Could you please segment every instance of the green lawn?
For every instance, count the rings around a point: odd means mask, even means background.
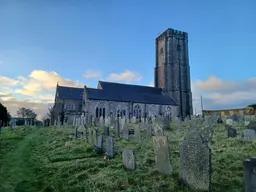
[[[17,192],[62,191],[60,192],[90,191],[94,192],[101,191],[167,191],[184,192],[191,191],[181,184],[178,179],[179,157],[179,146],[184,136],[184,134],[170,132],[168,138],[170,143],[172,164],[174,171],[172,176],[168,176],[157,173],[154,164],[155,163],[152,139],[144,140],[140,144],[130,141],[115,139],[115,150],[117,154],[114,159],[107,161],[104,160],[103,155],[97,155],[94,151],[92,147],[83,140],[73,138],[73,128],[57,128],[53,127],[43,128],[17,127],[12,131],[8,129],[4,128],[0,137],[0,192]],[[224,126],[219,126],[216,131],[213,141],[213,191],[234,192],[239,192],[243,191],[243,160],[252,156],[256,156],[256,142],[251,142],[241,141],[237,139],[227,139]],[[124,169],[122,164],[121,151],[125,147],[133,149],[136,159],[136,170],[132,172]],[[241,135],[241,126],[238,131]]]

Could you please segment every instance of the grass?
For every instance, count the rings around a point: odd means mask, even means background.
[[[59,192],[75,192],[120,191],[155,191],[165,191],[186,192],[190,191],[187,187],[182,185],[179,181],[178,177],[179,169],[179,147],[185,135],[179,132],[168,132],[168,138],[171,150],[171,155],[173,170],[173,176],[168,176],[157,173],[155,169],[155,163],[152,139],[144,139],[141,143],[115,138],[115,148],[116,154],[115,158],[107,161],[104,160],[103,155],[99,155],[94,152],[93,147],[81,139],[73,139],[74,128],[70,127],[62,128],[51,127],[43,128],[20,127],[12,130],[4,128],[0,137],[0,191],[7,192]],[[244,190],[243,177],[243,160],[256,155],[256,142],[238,140],[240,139],[227,138],[224,126],[221,125],[216,128],[215,135],[213,139],[212,150],[213,173],[212,177],[213,191],[220,191],[239,192]],[[136,171],[131,171],[125,170],[122,164],[121,153],[124,146],[134,150],[136,161]],[[239,135],[244,127],[237,127]]]

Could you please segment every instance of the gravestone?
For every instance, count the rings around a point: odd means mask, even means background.
[[[97,145],[97,131],[94,129],[92,132],[92,143],[93,145]]]
[[[223,124],[223,121],[221,117],[220,116],[217,120],[218,125],[219,124]]]
[[[102,135],[99,135],[97,141],[97,146],[101,149],[103,149],[103,140],[104,142],[103,137]]]
[[[256,140],[256,132],[254,130],[250,129],[247,129],[243,130],[243,138],[246,140]]]
[[[78,127],[75,127],[74,134],[75,138],[78,138]]]
[[[91,143],[92,143],[92,129],[90,128],[88,128],[88,142]]]
[[[191,131],[185,138],[181,146],[180,151],[180,168],[179,175],[181,182],[188,186],[192,189],[196,191],[209,191],[210,185],[210,150],[208,146],[208,143],[205,142],[202,133],[199,131]]]
[[[253,158],[247,159],[243,162],[244,172],[244,180],[245,188],[245,192],[255,192],[256,190],[256,157],[251,157]]]
[[[115,135],[116,137],[120,137],[120,131],[119,118],[117,118],[115,125]]]
[[[228,126],[227,132],[228,138],[231,137],[232,137],[232,138],[237,136],[237,130],[235,128],[229,127]]]
[[[109,136],[110,135],[109,131],[109,127],[107,126],[104,127],[104,132],[105,136]]]
[[[134,129],[134,133],[135,139],[136,142],[140,142],[141,140],[141,134],[140,127],[139,129],[138,127]]]
[[[147,136],[150,137],[152,136],[152,126],[153,125],[149,124],[146,126],[147,130],[146,128],[147,134]]]
[[[114,139],[111,137],[107,137],[106,144],[106,151],[107,153],[109,158],[113,158],[114,156]]]
[[[250,123],[250,121],[246,120],[244,122],[244,126],[248,126]]]
[[[227,119],[226,122],[226,124],[232,126],[233,124],[233,120],[231,119]]]
[[[167,138],[166,136],[154,136],[153,139],[154,149],[156,165],[156,169],[157,169],[159,173],[168,174],[166,175],[171,175],[172,171],[172,168],[170,156],[170,151]]]
[[[232,116],[232,120],[236,122],[240,121],[239,120],[239,116],[237,114],[233,114]]]
[[[123,138],[128,140],[129,138],[129,130],[127,126],[124,126],[123,131]]]
[[[247,126],[248,129],[252,129],[252,130],[256,131],[256,121],[250,121],[250,122]]]
[[[133,150],[125,149],[124,149],[122,153],[122,159],[124,167],[128,169],[129,170],[135,170],[135,158],[133,152]]]
[[[101,128],[104,124],[104,121],[103,116],[100,116],[99,121],[99,125]]]

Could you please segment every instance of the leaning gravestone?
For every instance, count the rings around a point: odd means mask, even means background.
[[[205,142],[201,131],[191,131],[186,137],[181,146],[180,153],[180,167],[179,176],[181,181],[192,189],[196,191],[208,191],[210,187],[210,151],[208,145],[209,144]]]
[[[135,170],[135,158],[133,152],[133,150],[125,149],[124,149],[122,153],[122,158],[123,164],[125,167],[126,168],[130,170]]]
[[[114,156],[114,139],[111,137],[107,137],[106,146],[106,151],[108,155],[109,158],[113,158]]]
[[[230,127],[229,126],[227,130],[228,138],[231,137],[232,137],[232,138],[237,136],[237,130],[234,128]]]
[[[255,192],[256,190],[256,157],[251,157],[253,158],[247,159],[243,162],[244,170],[244,178],[245,188],[245,192]]]
[[[250,129],[247,129],[243,130],[243,138],[246,140],[256,140],[256,132],[254,130]]]
[[[156,167],[159,173],[168,174],[166,175],[171,175],[172,171],[171,159],[170,158],[170,152],[167,137],[165,136],[155,136],[153,137],[154,149],[155,155]]]

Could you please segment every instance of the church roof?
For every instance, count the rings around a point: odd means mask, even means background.
[[[88,88],[86,88],[87,94],[87,98],[93,100],[100,100],[117,101],[130,102],[154,104],[171,105],[177,105],[176,103],[171,97],[165,96],[162,93],[162,89],[160,88],[156,88],[147,86],[135,85],[116,83],[99,81],[99,84],[98,89]]]
[[[56,99],[60,99],[77,100],[81,100],[81,102],[83,98],[83,94],[84,88],[67,87],[61,86],[57,86],[56,95]]]

